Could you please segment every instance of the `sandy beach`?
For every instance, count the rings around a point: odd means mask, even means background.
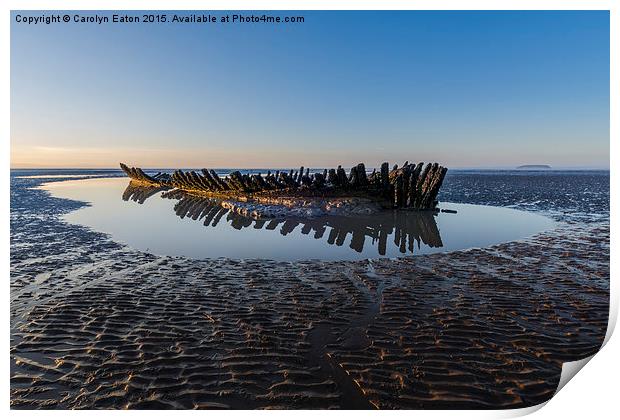
[[[595,354],[606,332],[609,298],[609,254],[608,173],[593,176],[517,179],[512,175],[487,175],[484,188],[472,188],[482,178],[471,174],[448,176],[442,198],[454,201],[513,206],[548,214],[558,221],[556,229],[525,239],[487,248],[395,259],[376,259],[351,262],[236,260],[228,259],[201,260],[151,255],[113,242],[107,235],[61,221],[60,216],[85,204],[56,198],[34,187],[47,179],[11,178],[11,407],[18,408],[513,408],[529,406],[548,400],[556,390],[562,363]],[[600,194],[589,194],[583,184],[597,185]],[[478,191],[478,196],[463,196],[462,191]],[[503,188],[500,199],[493,188]]]

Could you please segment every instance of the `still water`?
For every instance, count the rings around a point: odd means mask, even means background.
[[[212,200],[193,197],[171,199],[161,198],[161,190],[153,188],[130,188],[128,178],[101,178],[46,183],[42,187],[56,197],[88,202],[90,205],[63,216],[67,222],[86,226],[94,230],[110,234],[115,241],[158,255],[173,255],[194,258],[211,258],[224,257],[240,259],[259,258],[285,261],[310,259],[333,260],[346,260],[426,254],[487,246],[524,238],[554,227],[552,219],[532,213],[497,207],[441,202],[440,208],[454,210],[457,214],[424,212],[386,211],[375,215],[351,217],[331,216],[309,219],[280,219],[255,221],[227,211]]]

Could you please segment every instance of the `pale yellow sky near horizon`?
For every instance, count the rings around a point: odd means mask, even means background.
[[[257,168],[311,166],[321,166],[354,165],[362,160],[370,166],[379,164],[389,158],[379,151],[367,151],[355,154],[350,162],[334,157],[343,155],[332,150],[305,151],[301,154],[293,150],[267,148],[249,150],[231,147],[225,150],[216,148],[203,148],[199,149],[183,148],[173,149],[111,148],[19,146],[11,148],[11,168],[117,168],[120,162],[145,168],[186,168],[201,167],[224,168]],[[401,159],[392,153],[392,162]]]
[[[210,148],[179,148],[175,149],[116,147],[112,148],[84,147],[51,147],[18,145],[11,148],[11,169],[78,168],[118,168],[119,161],[134,166],[150,168],[294,168],[299,166],[312,167],[335,167],[342,164],[345,168],[363,162],[370,168],[380,166],[381,162],[388,161],[391,165],[395,163],[402,164],[405,160],[439,162],[449,167],[485,167],[480,164],[481,157],[485,158],[483,150],[468,150],[469,154],[464,150],[418,150],[410,153],[402,150],[386,151],[379,147],[374,150],[363,150],[351,151],[348,156],[338,149],[305,151],[301,153],[293,150],[266,148],[262,150],[258,148],[248,151],[243,148],[230,147],[226,149]],[[512,167],[524,164],[548,164],[561,167],[575,167],[608,168],[600,165],[600,157],[594,154],[590,156],[583,154],[579,163],[566,160],[565,164],[557,165],[558,158],[562,159],[562,151],[558,150],[552,162],[541,156],[539,160],[533,162],[528,155],[509,154],[498,159],[494,151],[488,150],[488,167]],[[347,159],[338,158],[344,155]]]

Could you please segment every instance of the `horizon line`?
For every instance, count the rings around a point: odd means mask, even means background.
[[[610,166],[551,166],[548,168],[519,168],[524,165],[514,166],[490,166],[462,166],[448,167],[448,170],[536,170],[543,171],[566,170],[610,170]],[[123,171],[117,167],[73,167],[69,166],[65,167],[60,166],[48,167],[16,167],[10,166],[10,170],[114,170]],[[291,169],[297,169],[297,165],[293,166],[284,166],[238,167],[231,166],[229,167],[216,167],[214,166],[208,169],[236,169],[251,170],[268,169],[272,170]],[[199,170],[204,167],[191,167],[193,166],[184,167],[149,166],[139,167],[144,170],[171,169]],[[306,169],[328,169],[331,167],[313,166],[303,167]],[[369,166],[368,169],[378,169],[379,167],[373,167]],[[538,164],[527,164],[527,166],[535,165],[538,166]]]

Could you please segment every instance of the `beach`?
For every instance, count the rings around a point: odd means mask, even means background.
[[[35,173],[12,171],[11,182],[11,408],[400,408],[518,408],[539,404],[554,396],[563,363],[595,354],[603,342],[607,325],[609,298],[609,172],[449,171],[439,197],[441,201],[509,207],[549,216],[557,222],[555,228],[523,239],[483,248],[400,258],[376,258],[357,261],[272,261],[264,259],[193,259],[138,251],[113,241],[108,235],[62,221],[62,216],[86,203],[55,198],[35,186],[67,178],[22,178]],[[118,172],[78,172],[72,175],[119,176]]]

